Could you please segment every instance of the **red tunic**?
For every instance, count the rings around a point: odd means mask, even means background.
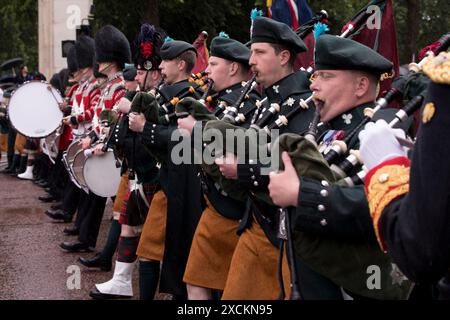
[[[69,146],[72,139],[72,132],[71,127],[63,124],[62,127],[63,132],[61,134],[58,147],[59,151],[65,151],[68,147]],[[71,108],[73,105],[75,94],[79,86],[79,84],[75,84],[68,90],[66,94],[66,98],[68,101],[68,108]]]
[[[80,105],[82,99],[83,110],[76,115],[76,120],[78,124],[86,123],[90,123],[94,117],[94,113],[100,99],[101,92],[99,88],[100,80],[96,79],[92,79],[91,81],[87,82],[82,93],[80,97]]]
[[[123,97],[126,92],[124,85],[124,80],[122,76],[119,76],[108,82],[101,92],[98,104],[96,106],[95,111],[95,115],[93,121],[93,125],[98,135],[100,132],[100,122],[99,120],[101,112],[106,109],[117,109],[119,101]]]

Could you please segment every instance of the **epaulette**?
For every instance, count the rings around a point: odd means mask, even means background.
[[[409,181],[410,175],[409,173],[410,163],[408,159],[404,157],[399,157],[387,161],[370,170],[366,177],[366,190],[367,198],[377,240],[382,250],[386,253],[386,246],[380,234],[379,227],[379,222],[382,215],[383,211],[391,202],[404,195],[409,192]]]
[[[433,82],[441,84],[450,84],[450,52],[442,52],[437,56],[432,56],[434,55],[429,56],[423,66],[423,71]]]

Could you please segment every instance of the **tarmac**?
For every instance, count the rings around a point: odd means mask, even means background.
[[[96,253],[66,253],[58,246],[65,241],[74,241],[77,237],[70,237],[63,234],[63,230],[72,224],[55,223],[44,213],[53,203],[43,203],[38,200],[38,196],[46,194],[44,190],[30,181],[25,181],[0,173],[0,300],[80,300],[90,299],[89,294],[95,283],[101,283],[109,280],[112,276],[112,272],[104,272],[97,270],[89,270],[76,262],[80,256],[89,257]],[[100,251],[106,240],[112,214],[112,203],[108,201],[103,218],[96,249]],[[134,273],[134,287],[135,299],[138,299],[138,275],[137,264]],[[5,166],[0,164],[0,169]]]

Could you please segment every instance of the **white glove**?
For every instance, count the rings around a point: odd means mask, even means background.
[[[407,151],[400,144],[395,137],[405,138],[405,132],[401,129],[393,129],[383,120],[379,120],[375,123],[371,122],[366,125],[364,130],[359,133],[360,147],[360,153],[366,167],[370,170],[383,162],[396,157],[407,156]]]

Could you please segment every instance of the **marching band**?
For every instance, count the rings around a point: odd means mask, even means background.
[[[192,74],[199,54],[193,44],[168,37],[164,31],[145,22],[137,33],[134,53],[124,33],[110,25],[102,27],[93,38],[82,34],[67,54],[67,69],[53,75],[49,83],[40,75],[1,92],[0,124],[2,149],[8,150],[8,166],[2,173],[29,180],[46,189],[49,195],[38,198],[45,202],[58,202],[45,212],[50,219],[71,224],[63,233],[77,239],[59,244],[66,253],[99,251],[91,257],[77,260],[85,267],[113,271],[110,281],[94,285],[89,295],[94,299],[121,299],[135,297],[132,284],[134,266],[139,265],[139,299],[153,301],[157,292],[170,294],[175,300],[228,300],[407,299],[430,286],[438,288],[441,298],[450,296],[448,277],[450,239],[446,215],[448,207],[448,166],[433,163],[447,156],[447,146],[437,145],[448,130],[449,64],[449,34],[444,35],[419,64],[412,64],[410,73],[397,77],[388,91],[380,93],[380,84],[392,73],[393,63],[373,49],[350,38],[368,18],[362,15],[339,36],[326,34],[324,10],[299,30],[263,16],[253,19],[250,43],[243,44],[223,32],[211,40],[208,66],[202,73]],[[113,200],[113,216],[104,248],[95,248],[108,197]],[[379,265],[381,287],[376,290],[367,285],[367,267]],[[311,49],[314,53],[314,65],[295,70],[296,56]],[[413,117],[421,107],[419,135],[414,136]],[[314,47],[308,47],[302,39],[314,32]],[[405,100],[402,109],[388,107],[395,100]],[[14,67],[24,61],[9,61]]]

